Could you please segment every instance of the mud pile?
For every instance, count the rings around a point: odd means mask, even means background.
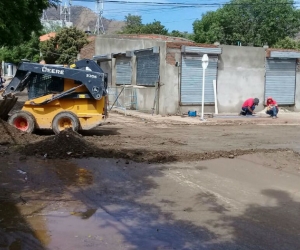
[[[95,147],[91,144],[85,141],[81,135],[71,130],[65,130],[57,135],[48,137],[41,141],[27,145],[21,150],[23,154],[30,155],[36,155],[51,159],[62,158],[73,158],[90,157],[94,155]]]
[[[23,132],[10,125],[6,122],[0,119],[0,145],[18,145],[27,144],[34,141],[38,140],[39,138],[38,136],[30,134],[28,134],[25,132]]]
[[[87,141],[84,137],[76,132],[69,130],[63,130],[60,134],[53,136],[48,137],[42,140],[26,145],[20,149],[20,153],[30,156],[42,157],[46,159],[58,159],[81,158],[89,157],[112,158],[120,158],[142,162],[169,162],[175,160],[173,156],[168,155],[168,153],[160,152],[150,152],[141,150],[127,149],[109,148],[105,148],[97,146],[92,142]]]
[[[21,153],[29,156],[33,155],[38,157],[42,157],[46,159],[58,159],[81,158],[90,157],[126,159],[126,164],[131,163],[127,160],[132,160],[138,162],[159,163],[163,163],[179,161],[196,161],[209,160],[219,158],[235,158],[235,157],[247,154],[276,152],[283,151],[287,151],[287,149],[254,149],[222,151],[204,152],[195,153],[172,151],[161,151],[141,149],[134,149],[114,147],[107,147],[96,145],[92,142],[88,141],[79,134],[71,130],[66,130],[57,135],[48,137],[43,140],[28,144],[21,149]]]

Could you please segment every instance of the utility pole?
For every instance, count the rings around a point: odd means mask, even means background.
[[[67,22],[70,22],[71,20],[71,0],[64,0],[60,6],[60,19],[62,22],[62,27],[66,27]]]
[[[103,16],[104,4],[103,0],[96,0],[96,14],[98,15],[96,24],[94,33],[98,35],[101,33],[101,34],[105,34],[105,31],[103,23]]]
[[[43,10],[42,19],[41,18],[42,22],[44,21],[48,21],[47,13],[46,10]]]

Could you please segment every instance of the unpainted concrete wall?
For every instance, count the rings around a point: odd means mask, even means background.
[[[160,48],[160,79],[161,83],[167,82],[168,77],[166,73],[166,42],[148,39],[130,39],[110,38],[99,36],[96,38],[95,49],[95,53],[96,55],[125,52],[131,50],[135,50],[151,48],[156,46]],[[136,88],[137,102],[137,109],[145,111],[152,111],[155,95],[155,87],[148,87],[144,88]],[[103,67],[104,71],[111,74],[111,78],[108,86],[116,87],[115,78],[116,73],[114,58],[111,62],[103,63]],[[164,112],[165,108],[165,95],[168,95],[168,89],[166,84],[160,88],[159,94],[159,105],[158,109],[160,113]],[[132,59],[132,65],[133,69],[132,74],[132,85],[136,85],[136,60],[135,55]],[[178,107],[176,105],[175,109]]]
[[[260,104],[257,109],[259,111],[263,109],[264,95],[265,71],[265,49],[263,48],[222,45],[222,53],[219,57],[218,69],[217,86],[218,108],[220,113],[233,112],[238,112],[246,99],[252,97],[256,97],[260,99]]]
[[[166,50],[166,54],[164,58],[164,68],[165,80],[161,80],[160,95],[160,114],[165,115],[171,114],[175,114],[179,112],[180,90],[179,91],[180,85],[180,67],[175,66],[176,62],[181,63],[181,54],[180,49],[168,48]]]
[[[104,72],[108,74],[108,85],[110,88],[112,81],[111,76],[112,78],[111,70],[112,72],[111,68],[111,64],[113,63],[109,62],[100,62],[100,66]]]
[[[222,53],[219,57],[217,82],[218,108],[220,113],[235,113],[239,112],[243,102],[248,98],[252,97],[256,97],[260,99],[260,104],[256,111],[261,111],[264,107],[265,69],[265,58],[266,54],[264,48],[245,47],[222,45]],[[157,100],[158,110],[161,115],[186,113],[191,110],[201,111],[201,106],[180,106],[180,67],[175,66],[176,61],[181,63],[181,52],[180,48],[170,48],[166,46],[166,42],[148,39],[142,39],[134,38],[130,39],[110,38],[98,36],[95,43],[95,54],[98,55],[102,54],[126,52],[128,50],[134,50],[150,48],[156,46],[160,47],[160,80],[159,99]],[[147,111],[152,111],[155,95],[155,87],[135,88],[136,98],[136,110]],[[109,73],[109,86],[116,87],[115,80],[116,71],[115,68],[115,59],[111,59],[113,61],[101,63],[101,66],[106,73]],[[294,109],[300,112],[300,72],[297,72],[296,89],[296,101]],[[136,85],[136,57],[132,56],[132,85]],[[204,113],[214,113],[215,107],[212,105],[205,105]],[[121,91],[120,86],[116,90]],[[122,100],[122,95],[119,100]]]

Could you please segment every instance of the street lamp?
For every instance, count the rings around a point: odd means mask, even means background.
[[[208,55],[206,54],[204,54],[202,58],[202,61],[203,75],[202,92],[202,110],[201,119],[203,122],[204,118],[204,101],[205,85],[205,71],[208,66],[209,60]]]

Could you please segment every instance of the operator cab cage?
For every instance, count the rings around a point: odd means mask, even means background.
[[[31,73],[27,80],[28,82],[27,86],[28,92],[28,99],[30,100],[49,94],[56,94],[60,93],[64,91],[64,78],[49,75],[43,74],[41,74]]]
[[[98,100],[107,95],[107,76],[96,62],[86,59],[78,61],[70,67],[66,67],[54,65],[44,65],[36,63],[24,62],[20,63],[16,74],[10,83],[6,88],[2,95],[5,96],[11,95],[23,91],[26,87],[28,90],[28,96],[29,100],[50,94],[54,94],[52,99],[46,101],[48,102],[74,93],[76,89],[82,86],[86,86],[91,97]],[[64,79],[72,79],[78,86],[68,90],[64,91]]]

